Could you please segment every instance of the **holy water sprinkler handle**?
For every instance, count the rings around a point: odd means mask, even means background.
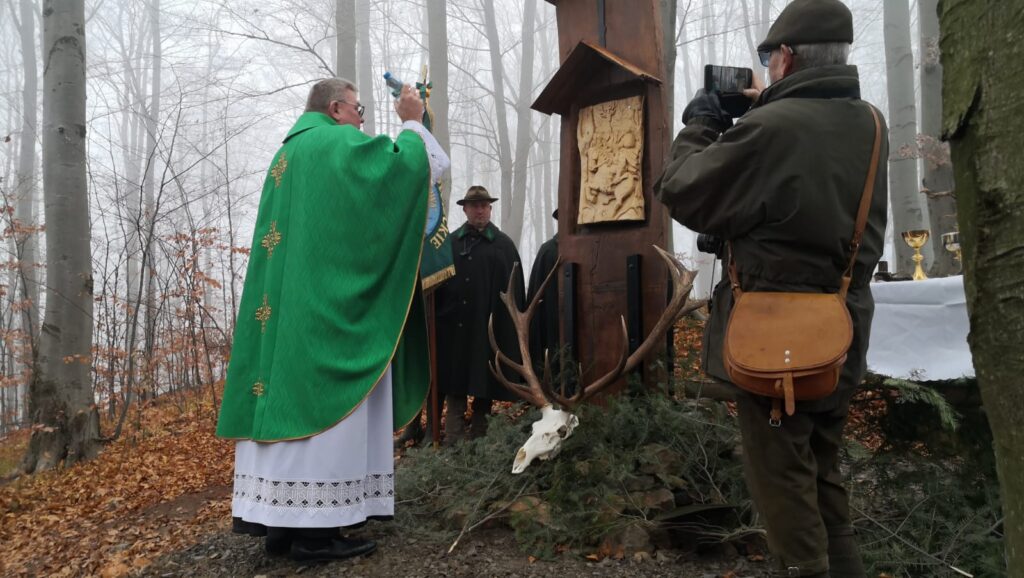
[[[387,85],[391,91],[392,96],[397,99],[401,95],[401,91],[404,85],[405,84],[390,72],[385,72],[383,76]]]

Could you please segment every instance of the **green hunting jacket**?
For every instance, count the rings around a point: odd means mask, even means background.
[[[662,176],[655,185],[656,194],[678,222],[695,231],[712,234],[731,242],[743,291],[838,292],[842,272],[849,260],[848,248],[869,167],[874,137],[874,125],[868,104],[861,100],[858,74],[855,66],[833,65],[800,70],[769,86],[746,114],[723,133],[712,119],[696,118],[677,135]],[[855,334],[836,392],[855,388],[863,376],[874,304],[868,283],[882,253],[888,201],[887,179],[888,133],[883,120],[880,158],[869,215],[847,299]],[[704,370],[712,376],[728,382],[721,351],[733,300],[727,277],[715,288],[710,316],[704,335]],[[815,412],[830,409],[839,395],[824,400],[798,403],[798,409]]]

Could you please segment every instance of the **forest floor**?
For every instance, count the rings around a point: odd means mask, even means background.
[[[233,444],[214,437],[216,390],[169,394],[135,407],[122,437],[106,445],[98,459],[63,470],[8,479],[0,484],[0,576],[15,576],[311,576],[600,576],[677,576],[703,578],[766,577],[768,565],[760,555],[744,557],[728,546],[698,555],[689,552],[659,551],[653,555],[615,560],[592,552],[566,551],[551,560],[536,560],[520,551],[510,530],[494,527],[469,535],[448,555],[449,545],[424,529],[399,527],[394,523],[371,523],[354,534],[378,539],[379,550],[364,559],[306,567],[283,558],[267,558],[261,540],[230,533],[230,502]],[[10,467],[25,445],[26,432],[0,440],[0,463]],[[689,351],[700,329],[689,326],[677,336],[678,351]],[[684,370],[692,369],[693,355],[679,357]]]

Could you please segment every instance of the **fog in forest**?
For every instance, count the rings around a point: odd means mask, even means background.
[[[360,102],[366,106],[364,132],[395,136],[399,123],[382,76],[387,70],[408,82],[419,80],[426,65],[433,85],[431,103],[437,110],[435,133],[450,150],[453,164],[446,190],[452,231],[466,219],[455,202],[471,184],[483,185],[502,200],[494,205],[494,222],[516,240],[528,272],[539,244],[554,235],[560,120],[528,108],[559,66],[555,6],[543,0],[457,0],[447,1],[362,0],[176,1],[88,0],[86,4],[87,175],[94,281],[94,383],[100,400],[120,389],[127,352],[144,345],[160,364],[159,382],[181,386],[219,379],[223,371],[222,356],[209,354],[230,344],[262,184],[272,155],[302,110],[310,84],[329,75],[350,77],[360,88]],[[27,323],[26,302],[46,307],[38,291],[15,291],[19,261],[40,274],[46,257],[43,235],[60,232],[61,223],[43,223],[40,126],[43,122],[42,2],[14,0],[0,4],[0,110],[0,189],[7,202],[5,249],[10,272],[0,317],[3,330]],[[679,114],[701,82],[704,63],[751,67],[764,75],[754,50],[786,2],[779,0],[664,0],[665,30],[675,38],[676,57],[672,78],[674,132],[681,128]],[[888,56],[882,0],[850,1],[856,32],[850,60],[860,68],[863,97],[888,113],[890,66],[914,88],[919,84],[918,2],[899,2],[907,21],[888,19],[906,46],[891,42]],[[696,251],[694,235],[675,224],[674,251],[702,271],[694,293],[707,294],[714,258]],[[0,352],[7,381],[18,382],[19,349],[8,339]],[[915,199],[919,182],[915,170],[901,185]],[[919,90],[900,96],[913,107]],[[12,392],[7,405],[19,406]],[[201,372],[196,358],[206,355]],[[911,131],[917,113],[909,112]]]

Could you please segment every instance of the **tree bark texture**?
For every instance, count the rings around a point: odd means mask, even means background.
[[[928,223],[920,197],[917,176],[916,113],[913,74],[913,61],[910,37],[910,16],[908,0],[888,0],[884,5],[884,31],[889,111],[888,119],[890,128],[889,189],[896,261],[894,271],[909,275],[914,271],[913,250],[902,240],[901,233],[911,230],[928,229]],[[933,261],[929,245],[922,249],[925,260],[923,264],[927,268]],[[933,238],[937,232],[931,231]]]
[[[922,191],[927,204],[934,258],[927,274],[936,277],[957,274],[961,268],[953,253],[945,249],[940,235],[957,230],[953,174],[948,145],[940,140],[942,108],[942,66],[940,61],[939,44],[938,0],[918,0],[920,67],[919,65],[921,102],[919,146],[922,172]]]
[[[943,129],[951,147],[965,269],[965,280],[970,326],[969,340],[984,407],[993,433],[1004,518],[1003,524],[1008,576],[1024,576],[1024,424],[1019,415],[1024,403],[1024,356],[1021,352],[1021,337],[1024,333],[1024,165],[1019,158],[1024,147],[1024,118],[1020,114],[1020,80],[1024,75],[1024,11],[1021,3],[990,0],[943,0],[941,7],[943,86]]]
[[[45,318],[42,326],[39,350],[29,397],[30,417],[39,427],[34,431],[22,468],[28,472],[50,469],[63,464],[68,465],[95,455],[98,449],[98,415],[94,404],[90,378],[93,280],[91,268],[89,211],[86,172],[86,84],[86,50],[84,0],[45,0],[43,14],[44,46],[44,119],[42,135],[45,219],[50,225],[46,237],[48,275]]]

